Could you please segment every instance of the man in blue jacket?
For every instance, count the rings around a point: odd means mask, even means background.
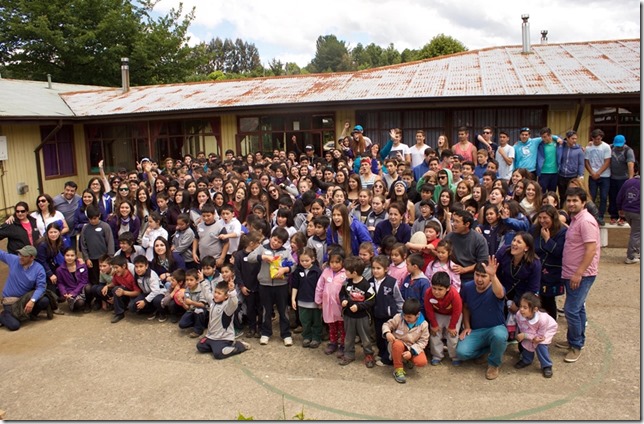
[[[583,149],[577,143],[578,137],[575,131],[571,130],[566,133],[565,143],[558,142],[557,151],[558,173],[558,181],[557,185],[561,204],[565,204],[565,194],[570,180],[574,178],[583,179],[584,175],[585,159]]]

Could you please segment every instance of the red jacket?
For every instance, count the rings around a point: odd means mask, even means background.
[[[458,292],[452,286],[443,299],[435,299],[431,287],[425,291],[424,300],[425,312],[430,323],[430,327],[433,328],[439,327],[435,316],[436,313],[443,315],[450,315],[451,317],[448,329],[456,329],[456,324],[457,324],[462,312],[462,301]]]

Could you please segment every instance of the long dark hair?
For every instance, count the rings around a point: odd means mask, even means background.
[[[49,223],[46,228],[45,232],[36,244],[44,243],[47,247],[48,255],[53,256],[60,252],[63,247],[63,242],[62,233],[55,242],[50,240],[48,236],[48,231],[53,228],[57,230],[61,233],[62,229],[61,225],[57,221]]]
[[[538,217],[542,212],[549,216],[552,221],[552,227],[550,231],[551,237],[559,233],[562,227],[561,222],[559,217],[559,213],[557,209],[551,205],[544,205],[535,213],[535,222],[533,228],[533,235],[535,239],[541,236],[541,230],[542,228],[539,222]]]
[[[174,270],[172,269],[175,265],[175,261],[171,250],[171,246],[167,239],[159,235],[154,241],[153,246],[153,258],[152,263],[161,266],[160,260],[158,255],[154,247],[157,241],[163,242],[166,248],[166,258],[168,261],[168,265],[167,270],[170,272]]]
[[[529,265],[531,265],[537,257],[535,251],[534,239],[530,233],[524,231],[520,231],[515,234],[514,238],[521,237],[528,249],[524,254],[521,261]],[[508,246],[506,251],[510,252],[511,246]]]

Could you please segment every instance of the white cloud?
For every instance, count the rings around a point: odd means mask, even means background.
[[[504,0],[489,2],[466,0],[331,0],[315,3],[292,0],[275,0],[270,2],[249,0],[183,0],[184,11],[196,6],[196,18],[190,29],[192,36],[191,45],[197,40],[206,42],[215,37],[236,39],[255,44],[264,63],[273,58],[286,62],[296,61],[300,67],[308,64],[315,54],[315,42],[320,35],[334,34],[353,48],[360,42],[364,45],[372,43],[385,47],[392,43],[397,50],[420,48],[438,34],[443,33],[463,42],[469,49],[521,44],[521,14],[530,14],[531,43],[539,43],[541,29],[548,29],[551,43],[640,37],[639,4],[631,0],[599,1],[570,0],[566,2],[551,0]],[[172,7],[176,8],[181,0],[161,0],[154,10],[164,14]]]

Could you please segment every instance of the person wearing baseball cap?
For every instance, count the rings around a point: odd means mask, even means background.
[[[23,320],[30,319],[36,319],[41,310],[47,310],[48,319],[53,318],[52,307],[57,308],[57,305],[52,305],[50,299],[46,294],[46,274],[42,265],[34,261],[38,251],[31,245],[26,245],[17,250],[18,255],[10,254],[0,249],[0,261],[5,262],[9,268],[9,273],[2,294],[2,301],[3,309],[0,313],[0,323],[12,332],[19,329]]]

